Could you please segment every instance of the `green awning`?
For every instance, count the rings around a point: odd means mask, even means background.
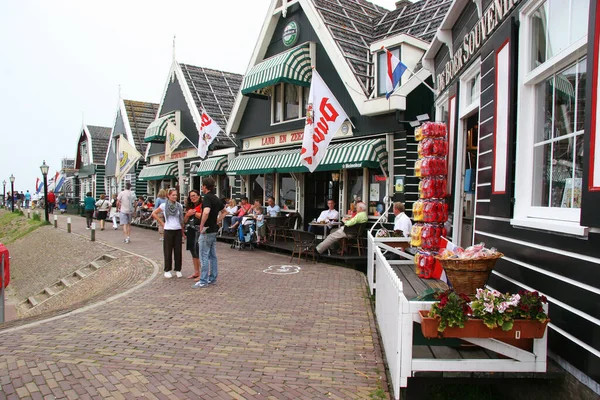
[[[309,87],[312,74],[309,44],[306,43],[279,54],[267,59],[256,65],[248,72],[244,78],[241,89],[242,95],[264,95],[260,90],[284,82],[302,86]]]
[[[219,156],[217,157],[211,157],[204,160],[194,166],[195,173],[199,176],[214,175],[224,175],[227,167],[227,156]]]
[[[162,164],[150,166],[146,166],[141,170],[137,180],[145,181],[167,179],[176,179],[177,163],[168,163],[166,164]]]
[[[165,142],[166,138],[166,130],[169,122],[176,124],[176,120],[175,111],[172,111],[156,119],[150,124],[146,130],[144,138],[144,142]]]
[[[380,167],[387,172],[387,155],[385,139],[370,139],[330,144],[324,158],[317,168],[316,171],[328,171],[352,168],[376,168]],[[300,163],[300,149],[240,155],[233,160],[227,170],[227,175],[242,175],[261,174],[277,172],[281,173],[300,172],[309,172],[307,168]]]

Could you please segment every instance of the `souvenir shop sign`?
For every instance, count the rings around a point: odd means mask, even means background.
[[[482,17],[478,20],[473,28],[463,39],[462,44],[456,51],[450,60],[445,64],[444,68],[437,76],[437,89],[441,92],[454,78],[478,51],[491,35],[494,30],[500,25],[521,0],[493,0],[489,7],[483,13]]]

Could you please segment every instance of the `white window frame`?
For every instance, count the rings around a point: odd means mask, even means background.
[[[299,95],[299,108],[298,113],[299,117],[291,119],[285,119],[285,85],[292,85],[289,83],[281,83],[273,86],[273,94],[271,97],[270,103],[271,125],[277,125],[286,123],[294,121],[302,120],[306,118],[305,114],[304,105],[304,96],[308,96],[308,88],[302,86],[296,85],[300,90],[298,91]],[[275,122],[275,113],[274,113],[276,105],[275,102],[275,91],[278,91],[281,99],[281,103],[279,106],[279,110],[281,117],[281,121]]]
[[[515,199],[514,216],[511,220],[512,225],[558,232],[568,234],[582,236],[586,236],[589,228],[579,225],[581,209],[571,208],[548,207],[532,206],[533,186],[533,177],[535,117],[531,111],[532,106],[536,100],[536,85],[544,80],[549,76],[567,67],[587,54],[587,35],[572,44],[563,51],[548,59],[538,67],[530,71],[530,57],[532,49],[531,36],[531,22],[530,17],[546,0],[537,0],[525,5],[520,12],[519,47],[519,60],[524,61],[519,63],[518,84],[517,142],[516,149]]]
[[[481,91],[479,88],[479,96],[475,99],[471,99],[471,103],[467,104],[468,98],[472,89],[471,82],[479,73],[478,84],[481,89],[481,59],[477,58],[462,75],[459,82],[460,86],[459,113],[459,119],[462,119],[473,113],[473,111],[479,108],[480,104],[480,97]]]
[[[448,146],[448,153],[446,157],[448,169],[447,174],[447,194],[451,195],[453,191],[452,182],[454,175],[454,166],[452,162],[454,154],[453,155],[455,137],[456,133],[453,127],[454,127],[456,122],[454,119],[456,115],[451,115],[451,107],[455,108],[453,114],[456,114],[456,95],[450,96],[448,91],[447,91],[439,97],[435,104],[436,110],[436,122],[443,122],[448,124],[447,134]],[[448,114],[448,121],[442,121],[440,116],[443,108],[445,108]],[[449,104],[451,99],[453,100],[453,105]]]
[[[384,80],[384,87],[385,85],[385,79],[387,78],[385,74],[382,77],[379,73],[379,60],[380,56],[385,52],[383,51],[379,51],[374,54],[374,64],[375,86],[373,91],[374,95],[373,98],[378,98],[385,97],[386,94],[385,89],[381,94],[379,91],[379,85],[381,80]],[[396,46],[393,46],[387,49],[400,60],[402,60],[401,56],[402,54],[402,48],[401,44]],[[397,88],[397,89],[402,86],[402,79],[401,79]]]

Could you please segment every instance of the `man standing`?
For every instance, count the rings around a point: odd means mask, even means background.
[[[202,191],[204,195],[202,203],[202,214],[196,213],[196,218],[200,218],[200,223],[199,230],[200,234],[199,241],[199,246],[201,262],[201,273],[200,280],[192,288],[203,288],[216,282],[218,275],[218,262],[216,252],[216,239],[219,228],[218,222],[223,218],[226,212],[224,208],[223,204],[213,192],[215,185],[215,179],[208,177],[202,181]]]
[[[367,208],[366,204],[362,202],[358,202],[356,206],[357,210],[357,214],[353,218],[349,219],[343,218],[344,226],[339,228],[335,230],[322,242],[315,248],[320,255],[332,245],[341,239],[346,237],[345,227],[349,227],[354,225],[368,222],[368,217],[366,212]]]
[[[401,231],[404,237],[409,237],[412,229],[412,223],[409,217],[405,213],[405,208],[403,203],[399,202],[395,202],[393,205],[393,212],[395,216],[394,227],[394,231]]]
[[[275,204],[275,200],[274,197],[269,197],[267,200],[267,205],[268,203],[267,210],[267,215],[271,217],[277,217],[280,212],[281,211],[279,206]]]
[[[120,225],[121,223],[125,237],[124,242],[126,243],[130,243],[131,222],[133,213],[133,194],[130,189],[131,189],[131,183],[126,183],[126,189],[121,192],[118,196],[117,201],[117,209],[119,212]]]
[[[25,194],[25,208],[28,209],[30,208],[31,196],[31,195],[28,189]]]
[[[56,200],[56,197],[53,191],[49,191],[47,195],[47,199],[44,200],[47,201],[48,212],[52,215],[55,207]]]

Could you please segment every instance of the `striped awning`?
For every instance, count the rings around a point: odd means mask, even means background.
[[[137,180],[148,181],[152,180],[171,179],[176,179],[177,163],[168,163],[166,164],[162,164],[150,166],[146,166],[141,170]]]
[[[241,89],[242,95],[255,96],[264,96],[264,89],[282,82],[290,83],[296,85],[309,87],[312,74],[309,44],[306,43],[279,54],[267,59],[256,65],[248,72],[244,78]]]
[[[370,139],[330,144],[324,158],[317,168],[316,171],[328,171],[351,168],[375,168],[380,167],[387,172],[387,155],[385,139]],[[233,160],[227,170],[227,175],[243,175],[273,173],[308,172],[307,168],[300,163],[300,149],[294,149],[272,152],[240,155]]]
[[[194,167],[195,172],[198,176],[215,175],[221,175],[225,174],[227,166],[227,156],[219,156],[217,157],[211,157],[204,160],[198,164],[195,164]]]
[[[550,79],[550,84],[553,85],[555,84],[555,87],[557,94],[566,97],[567,100],[575,100],[575,90],[573,85],[563,74],[555,75],[554,80]]]
[[[144,138],[144,142],[165,142],[166,138],[166,131],[168,123],[169,122],[176,124],[176,111],[172,111],[156,119],[150,124],[146,130]]]

